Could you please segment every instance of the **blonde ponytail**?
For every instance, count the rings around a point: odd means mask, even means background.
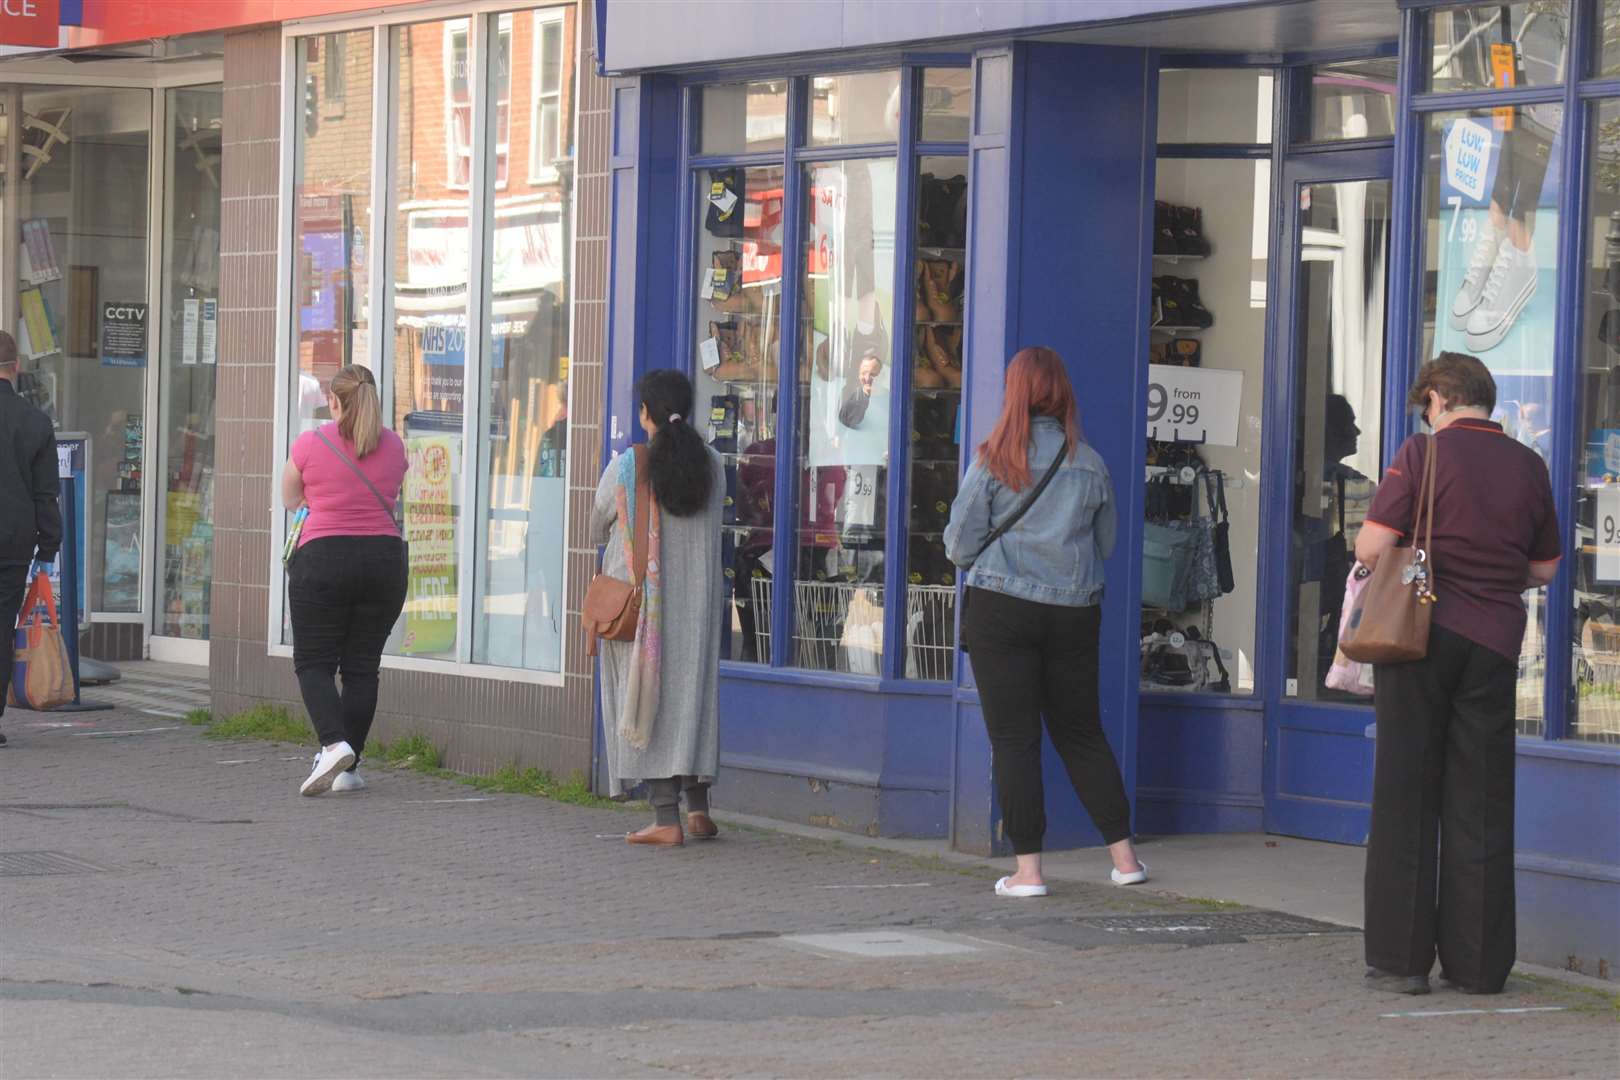
[[[381,403],[374,378],[368,368],[349,365],[340,369],[331,382],[331,391],[342,405],[339,434],[353,446],[358,457],[365,457],[375,450],[379,444],[382,425]]]

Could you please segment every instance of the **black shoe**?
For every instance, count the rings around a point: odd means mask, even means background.
[[[1172,256],[1183,254],[1179,241],[1175,217],[1176,207],[1161,201],[1155,203],[1155,228],[1153,254],[1158,255]]]
[[[1439,977],[1440,982],[1448,988],[1457,992],[1469,995],[1488,995],[1499,994],[1503,992],[1503,987],[1498,987],[1493,989],[1470,986],[1452,980],[1442,968]]]
[[[1206,329],[1212,326],[1214,321],[1213,314],[1200,302],[1197,278],[1176,279],[1181,292],[1178,299],[1187,318],[1191,324]]]
[[[1428,975],[1402,975],[1370,967],[1365,974],[1368,988],[1386,992],[1409,995],[1422,995],[1431,993]]]
[[[1191,207],[1172,207],[1177,246],[1182,253],[1187,255],[1206,256],[1211,253],[1211,246],[1203,234],[1201,210]]]
[[[4,734],[0,734],[0,746],[5,746],[7,742],[6,738]]]

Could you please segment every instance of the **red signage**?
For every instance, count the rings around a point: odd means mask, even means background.
[[[60,0],[0,0],[0,45],[28,46],[54,48],[59,44]]]

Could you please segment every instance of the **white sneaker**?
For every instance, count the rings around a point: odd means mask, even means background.
[[[1522,251],[1510,241],[1503,243],[1489,275],[1478,306],[1467,321],[1465,342],[1474,353],[1487,351],[1501,343],[1536,290],[1539,277],[1538,268],[1533,252]]]
[[[315,757],[312,771],[300,788],[300,795],[310,796],[322,794],[332,787],[334,778],[355,762],[357,756],[346,740],[323,748]]]
[[[366,786],[365,781],[359,775],[357,771],[343,771],[333,781],[331,787],[332,793],[350,793],[364,790]]]
[[[1117,886],[1124,886],[1138,884],[1148,880],[1148,865],[1138,858],[1139,869],[1133,872],[1123,873],[1116,868],[1111,870],[1111,882]]]
[[[1450,312],[1450,322],[1453,329],[1464,330],[1473,314],[1480,304],[1487,282],[1489,272],[1495,263],[1506,236],[1506,230],[1498,228],[1485,217],[1484,228],[1472,252],[1464,281],[1454,299]]]

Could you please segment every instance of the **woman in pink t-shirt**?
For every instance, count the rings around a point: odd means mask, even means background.
[[[326,398],[334,421],[298,437],[283,472],[282,497],[288,511],[309,507],[297,551],[289,565],[289,597],[294,640],[294,664],[306,709],[322,744],[312,771],[300,788],[301,795],[358,791],[365,785],[355,771],[377,708],[381,651],[404,606],[407,578],[406,548],[394,515],[408,463],[402,439],[382,426],[381,404],[374,379],[368,368],[344,366],[332,379]]]

